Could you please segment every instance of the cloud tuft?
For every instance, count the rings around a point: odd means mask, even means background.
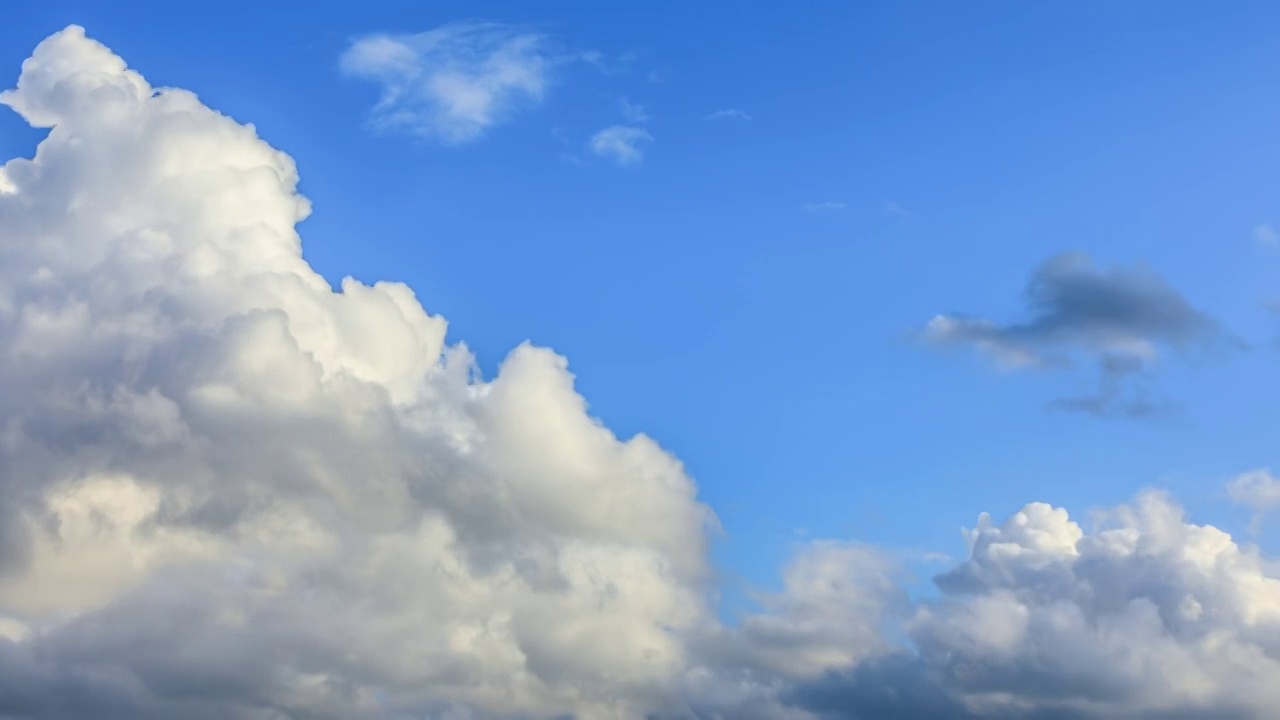
[[[555,60],[545,36],[503,24],[469,22],[446,25],[415,35],[369,35],[354,42],[341,57],[340,67],[346,75],[375,83],[381,95],[371,114],[373,126],[382,130],[401,132],[451,145],[473,142],[493,127],[512,118],[519,110],[538,104],[544,97]]]
[[[635,127],[615,125],[604,129],[593,135],[588,142],[588,150],[597,157],[611,160],[622,166],[632,166],[640,164],[643,160],[645,147],[653,142],[652,136],[644,129]]]
[[[707,121],[728,120],[735,120],[744,121],[752,119],[750,115],[741,109],[733,108],[727,108],[712,112],[704,117],[703,119]]]

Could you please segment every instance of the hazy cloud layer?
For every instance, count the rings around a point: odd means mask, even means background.
[[[544,36],[504,25],[471,22],[451,24],[423,33],[411,35],[372,35],[359,39],[343,54],[340,64],[345,74],[375,83],[381,95],[372,113],[372,124],[381,129],[403,132],[449,144],[459,144],[477,139],[490,128],[511,118],[518,111],[541,102],[549,82],[549,72],[555,61]]]
[[[1160,410],[1163,403],[1144,380],[1162,353],[1169,351],[1181,354],[1239,348],[1240,343],[1212,319],[1192,306],[1178,291],[1150,271],[1120,268],[1099,269],[1085,256],[1069,252],[1052,258],[1035,270],[1025,293],[1029,319],[1019,323],[1001,324],[988,319],[957,314],[936,315],[924,328],[923,339],[938,346],[965,345],[979,348],[1006,368],[1066,366],[1082,358],[1095,364],[1101,381],[1094,393],[1055,400],[1056,407],[1100,414],[1146,415]]]
[[[1254,230],[1254,237],[1259,246],[1269,249],[1280,247],[1280,231],[1270,224],[1263,223],[1256,226]]]
[[[514,350],[493,379],[480,379],[466,347],[444,345],[445,327],[404,284],[344,282],[337,293],[303,260],[295,224],[309,212],[291,159],[184,90],[154,88],[75,26],[42,42],[3,101],[34,126],[51,129],[32,160],[9,160],[0,176],[0,717],[261,720],[292,718],[577,718],[1264,717],[1280,700],[1280,581],[1275,564],[1212,527],[1190,525],[1170,498],[1149,493],[1085,530],[1058,508],[1033,503],[999,526],[984,516],[970,533],[968,559],[937,578],[941,598],[913,604],[890,556],[860,544],[812,542],[783,570],[783,586],[734,628],[722,626],[711,609],[706,533],[713,520],[678,461],[645,436],[620,440],[590,416],[562,357],[527,344]]]

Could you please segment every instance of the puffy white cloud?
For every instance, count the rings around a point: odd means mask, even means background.
[[[975,529],[966,533],[971,553],[966,561],[935,579],[942,597],[919,602],[902,627],[912,645],[786,689],[790,701],[825,717],[1062,718],[1261,718],[1280,702],[1280,568],[1216,528],[1188,523],[1180,507],[1162,493],[1146,492],[1131,504],[1100,513],[1095,528],[1086,532],[1061,509],[1032,502],[999,526],[984,515]]]
[[[345,280],[338,293],[304,261],[294,225],[308,213],[292,160],[184,90],[157,89],[74,26],[44,41],[25,64],[17,87],[0,98],[34,126],[51,128],[33,158],[6,162],[0,202],[0,590],[0,715],[26,717],[425,717],[462,707],[479,717],[517,714],[633,717],[666,701],[686,661],[682,630],[703,622],[706,526],[713,519],[678,462],[645,436],[621,440],[589,416],[562,357],[528,345],[515,349],[492,380],[479,380],[466,347],[445,345],[445,321],[426,312],[406,285]],[[445,107],[460,138],[490,122],[489,98],[472,109]],[[499,91],[509,69],[517,87],[534,87],[522,72],[495,60]]]
[[[615,125],[604,129],[593,135],[588,142],[588,149],[594,156],[610,159],[620,165],[626,166],[639,164],[643,160],[644,146],[651,143],[653,139],[649,133],[641,128]]]
[[[495,23],[453,23],[417,35],[371,35],[357,40],[342,56],[340,66],[347,75],[375,82],[382,93],[371,117],[376,127],[406,132],[453,145],[478,139],[489,128],[510,118],[518,109],[541,102],[548,85],[550,70],[557,60],[544,36]]]
[[[3,102],[49,133],[32,158],[11,160],[0,169],[0,649],[0,716],[16,718],[577,718],[1263,717],[1280,702],[1280,569],[1216,528],[1190,524],[1169,497],[1147,493],[1084,529],[1060,509],[1033,502],[1001,525],[984,516],[970,533],[968,559],[936,579],[940,597],[909,600],[892,556],[858,544],[824,541],[808,544],[784,570],[782,588],[734,626],[722,626],[710,611],[706,529],[714,520],[678,461],[645,436],[621,440],[590,416],[563,358],[530,345],[514,349],[493,379],[480,379],[466,347],[445,343],[446,325],[401,284],[345,281],[337,292],[304,261],[295,225],[308,211],[292,160],[184,90],[155,88],[74,26],[42,42]],[[1240,483],[1243,498],[1268,485]]]

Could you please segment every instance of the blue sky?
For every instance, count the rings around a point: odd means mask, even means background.
[[[1202,520],[1243,535],[1249,512],[1229,505],[1222,484],[1245,470],[1275,465],[1274,316],[1280,250],[1259,239],[1258,227],[1280,223],[1276,170],[1280,165],[1280,47],[1273,40],[1280,9],[1269,3],[783,4],[393,3],[355,3],[26,3],[8,9],[0,30],[0,64],[13,72],[42,38],[74,21],[159,85],[185,86],[295,158],[316,213],[300,226],[307,259],[328,278],[397,279],[412,285],[428,310],[450,319],[450,340],[467,342],[489,375],[508,350],[527,339],[565,354],[594,413],[622,436],[645,431],[683,460],[725,528],[715,554],[732,590],[738,578],[769,586],[797,541],[814,537],[850,538],[914,552],[963,553],[958,530],[986,510],[1001,518],[1033,498],[1083,512],[1123,501],[1147,485],[1169,488]],[[935,314],[959,312],[1012,324],[1027,318],[1023,289],[1040,263],[1064,251],[1084,252],[1100,267],[1146,267],[1254,349],[1193,358],[1162,353],[1153,383],[1178,411],[1139,419],[1047,410],[1053,398],[1091,390],[1096,374],[1087,361],[1068,369],[1003,371],[969,348],[932,349],[914,337]],[[452,145],[370,126],[377,87],[340,71],[340,58],[355,39],[371,33],[411,34],[476,18],[543,34],[564,60],[547,69],[545,92],[467,142]],[[641,161],[626,166],[589,152],[591,136],[613,125],[643,128],[650,136]],[[6,112],[0,116],[0,153],[27,156],[40,136]],[[621,108],[621,99],[644,107],[644,123]],[[1280,531],[1264,529],[1260,541],[1274,550]],[[731,108],[750,117],[706,118]]]

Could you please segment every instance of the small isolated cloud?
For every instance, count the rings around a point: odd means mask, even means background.
[[[601,158],[610,159],[622,166],[636,165],[643,161],[644,147],[653,142],[652,136],[644,129],[635,127],[616,125],[603,129],[592,136],[588,142],[588,150],[594,155]]]
[[[847,208],[846,203],[837,201],[823,201],[821,202],[814,202],[806,203],[803,207],[806,211],[813,212],[826,212],[841,211]]]
[[[1275,249],[1280,248],[1280,232],[1273,225],[1263,223],[1255,227],[1254,232],[1254,238],[1258,245],[1264,248],[1271,249]]]
[[[636,124],[642,124],[648,122],[651,118],[645,106],[641,104],[631,102],[626,96],[619,98],[618,104],[619,110],[622,115],[628,122]]]
[[[743,110],[735,108],[728,108],[715,111],[705,116],[704,120],[710,121],[721,120],[740,120],[745,121],[751,119],[751,116]]]
[[[1257,532],[1263,516],[1280,508],[1280,480],[1268,469],[1258,469],[1241,474],[1229,482],[1226,488],[1228,496],[1232,501],[1249,509],[1255,515],[1251,530]]]
[[[357,40],[341,57],[340,66],[345,75],[373,82],[379,87],[380,97],[372,112],[371,124],[380,129],[399,132],[454,145],[476,140],[492,127],[512,118],[520,109],[538,104],[545,95],[553,59],[544,36],[510,26],[490,23],[467,22],[446,25],[423,33],[408,35],[370,35]]]
[[[1004,325],[988,319],[957,314],[937,315],[923,328],[924,340],[937,346],[974,346],[1008,369],[1063,367],[1083,358],[1095,364],[1100,376],[1099,387],[1092,394],[1055,400],[1054,407],[1103,415],[1149,416],[1165,407],[1165,402],[1155,398],[1145,380],[1154,363],[1165,350],[1187,355],[1195,350],[1238,349],[1243,345],[1212,319],[1194,307],[1162,278],[1143,270],[1095,268],[1085,255],[1067,253],[1052,258],[1036,269],[1025,293],[1030,319]]]

